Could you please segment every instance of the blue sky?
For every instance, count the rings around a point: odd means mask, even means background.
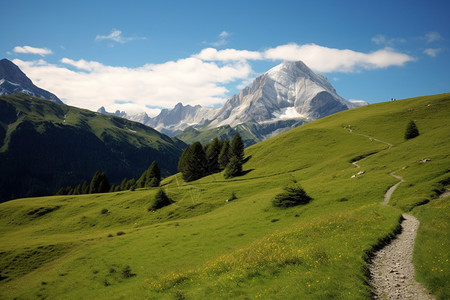
[[[3,15],[0,19],[0,55],[13,61],[38,85],[54,93],[67,104],[95,110],[104,105],[110,111],[118,109],[135,112],[144,110],[153,115],[162,107],[172,108],[178,101],[190,105],[218,106],[251,82],[257,76],[285,60],[302,60],[312,69],[328,78],[339,94],[346,99],[366,100],[371,103],[450,91],[450,21],[448,17],[450,1],[284,1],[131,1],[47,1],[0,0]]]

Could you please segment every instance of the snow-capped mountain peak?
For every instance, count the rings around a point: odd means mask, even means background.
[[[362,102],[350,102],[340,97],[327,79],[323,76],[314,72],[301,61],[285,62],[276,66],[255,79],[251,85],[243,89],[240,93],[233,96],[221,107],[214,109],[204,108],[199,105],[193,106],[179,103],[171,110],[163,109],[158,116],[149,119],[144,123],[166,134],[174,135],[190,126],[194,126],[198,128],[212,128],[227,125],[234,127],[241,124],[250,122],[254,124],[270,124],[274,132],[280,132],[279,126],[287,126],[285,121],[289,120],[289,124],[298,124],[302,122],[292,122],[292,120],[310,121],[319,118],[344,110],[366,104]],[[267,136],[271,135],[270,131]]]

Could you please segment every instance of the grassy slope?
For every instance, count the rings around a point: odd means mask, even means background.
[[[157,189],[106,194],[14,200],[0,205],[0,273],[5,279],[0,282],[0,298],[62,297],[67,298],[228,298],[325,298],[362,299],[371,297],[365,271],[366,252],[397,227],[400,212],[409,210],[426,198],[431,202],[411,210],[421,222],[415,256],[417,277],[442,299],[448,298],[450,291],[448,275],[449,210],[448,199],[433,200],[433,190],[438,182],[448,177],[450,143],[448,117],[450,110],[450,94],[376,104],[327,117],[248,148],[245,153],[251,158],[244,166],[246,175],[226,181],[219,173],[186,185],[178,175],[163,180],[164,188],[176,203],[157,212],[146,211]],[[314,200],[306,206],[287,209],[272,208],[269,201],[292,179],[298,180]],[[397,181],[387,174],[394,171],[406,180],[393,195],[391,208],[380,205],[385,191]],[[403,135],[410,118],[415,121],[421,133],[420,137],[404,142]],[[359,170],[349,163],[356,157],[372,154],[358,162],[365,174],[352,178]],[[233,191],[238,196],[237,200],[225,203]],[[366,134],[394,146],[369,139]],[[430,158],[431,162],[419,163],[422,158]],[[105,215],[100,212],[105,208],[111,211]],[[127,265],[135,276],[129,276]]]
[[[85,180],[89,181],[97,170],[105,171],[111,183],[120,183],[124,177],[138,177],[156,159],[163,175],[175,174],[177,167],[177,159],[186,145],[180,141],[161,134],[155,130],[139,123],[60,104],[22,94],[15,94],[0,97],[0,166],[0,202],[20,197],[50,195],[54,194],[60,187],[70,185],[75,186]]]

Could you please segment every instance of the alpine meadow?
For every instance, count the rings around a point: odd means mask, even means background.
[[[187,183],[179,173],[162,179],[160,187],[137,188],[133,190],[98,194],[51,196],[18,199],[0,203],[0,299],[318,299],[370,299],[372,295],[368,265],[374,253],[398,232],[403,213],[409,213],[420,221],[413,259],[416,280],[423,284],[437,299],[450,299],[449,245],[450,241],[450,198],[441,196],[450,188],[450,93],[373,104],[342,111],[305,124],[246,148],[241,174],[227,179],[221,171]],[[308,197],[300,205],[274,206],[274,199],[294,184]],[[67,114],[67,122],[77,123],[88,112],[68,107],[60,116]],[[404,180],[393,193],[388,205],[381,204],[388,189],[400,181],[390,174],[401,176]],[[110,120],[97,116],[95,121],[109,125],[120,120],[123,133],[134,124],[114,118]],[[412,120],[418,133],[413,138],[404,138]],[[168,201],[162,206],[154,203],[163,191]],[[132,128],[141,134],[148,129]],[[175,152],[174,140],[167,141]],[[57,106],[45,104],[49,109]]]

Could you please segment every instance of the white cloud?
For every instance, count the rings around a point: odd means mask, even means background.
[[[205,48],[198,54],[194,55],[194,57],[207,61],[229,61],[252,60],[258,60],[262,59],[262,54],[256,51],[241,50],[231,49],[218,50],[213,48]]]
[[[106,40],[110,40],[115,42],[122,43],[122,44],[133,40],[140,40],[147,39],[144,37],[126,37],[122,36],[122,32],[121,31],[116,29],[112,29],[111,33],[108,35],[97,35],[95,39],[95,40],[99,41]]]
[[[218,36],[218,38],[216,42],[208,43],[211,45],[215,47],[218,47],[226,45],[228,42],[227,38],[232,34],[226,31],[222,31]]]
[[[264,52],[264,57],[269,59],[278,60],[283,60],[292,61],[301,60],[311,68],[317,71],[325,73],[332,72],[356,72],[362,69],[371,69],[384,68],[392,66],[401,66],[410,61],[414,60],[412,56],[398,52],[391,48],[386,48],[369,53],[359,52],[347,49],[342,49],[330,48],[312,44],[298,45],[293,43],[269,49]]]
[[[366,53],[345,49],[329,48],[313,44],[298,45],[292,43],[260,51],[228,49],[220,50],[208,47],[190,57],[158,64],[148,64],[135,68],[108,66],[96,61],[76,60],[65,57],[56,64],[49,63],[43,59],[32,61],[13,60],[38,86],[54,93],[67,104],[96,111],[102,105],[109,111],[121,110],[129,112],[145,111],[150,115],[158,114],[160,108],[171,108],[178,102],[194,105],[198,104],[209,107],[222,104],[230,97],[228,87],[241,89],[250,84],[255,75],[249,62],[253,61],[302,60],[311,68],[320,72],[353,72],[393,66],[401,66],[414,59],[407,55],[388,48]]]
[[[430,56],[431,57],[436,57],[438,53],[442,51],[442,49],[440,48],[428,48],[424,50],[424,53]]]
[[[94,111],[103,106],[109,111],[121,110],[141,108],[153,116],[157,110],[148,107],[165,107],[170,108],[180,101],[186,104],[208,106],[221,104],[228,98],[226,84],[235,81],[246,79],[253,71],[247,62],[231,62],[220,66],[213,62],[205,62],[195,57],[191,57],[161,64],[149,64],[136,68],[116,67],[104,65],[98,62],[81,60],[76,61],[68,58],[63,58],[60,64],[51,64],[43,60],[35,61],[23,61],[18,59],[14,61],[37,85],[54,93],[63,100],[66,104],[89,109]]]
[[[16,53],[29,54],[36,54],[42,56],[48,55],[53,53],[50,49],[44,48],[37,48],[29,46],[17,46],[12,50]]]
[[[199,53],[192,56],[205,61],[219,61],[223,62],[255,60],[271,60],[294,61],[302,60],[307,65],[314,70],[325,73],[334,72],[357,72],[364,69],[368,70],[393,66],[401,66],[410,61],[414,61],[414,58],[406,54],[398,52],[389,47],[368,53],[359,52],[347,49],[340,49],[324,47],[314,44],[309,44],[299,45],[292,43],[267,49],[263,51],[254,51],[230,49],[218,50],[214,48],[205,48]]]
[[[429,43],[443,39],[442,38],[442,36],[437,32],[428,32],[430,33],[425,34],[425,39],[427,43]]]

